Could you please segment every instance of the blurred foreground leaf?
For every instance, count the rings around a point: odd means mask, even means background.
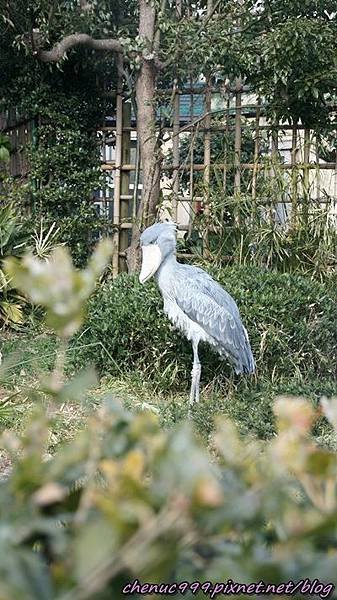
[[[80,271],[74,269],[69,252],[65,247],[56,247],[48,260],[41,260],[28,253],[21,261],[14,258],[8,258],[5,262],[5,268],[8,275],[12,280],[14,285],[24,293],[35,304],[45,307],[47,311],[46,324],[54,329],[57,334],[64,338],[68,338],[76,332],[82,323],[85,313],[85,304],[95,287],[97,279],[101,274],[107,265],[112,251],[111,242],[107,239],[100,242],[92,256],[86,268]]]

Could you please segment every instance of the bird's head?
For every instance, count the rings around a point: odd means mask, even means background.
[[[140,238],[140,242],[142,251],[142,262],[141,271],[139,277],[140,282],[144,283],[154,275],[167,256],[176,252],[176,224],[171,222],[164,222],[162,223],[157,223],[147,228],[142,234]]]

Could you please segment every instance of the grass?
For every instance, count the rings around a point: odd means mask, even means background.
[[[214,428],[214,420],[217,415],[226,415],[232,419],[243,435],[253,435],[262,439],[268,439],[275,434],[274,414],[272,409],[274,400],[278,395],[288,395],[301,396],[311,399],[315,406],[323,395],[330,397],[337,393],[337,384],[333,381],[322,382],[313,380],[307,382],[297,379],[289,380],[283,379],[273,383],[266,379],[248,381],[243,379],[239,384],[229,381],[225,384],[216,380],[202,389],[201,398],[199,404],[195,405],[192,412],[192,420],[198,432],[207,440],[212,435]],[[110,390],[129,409],[135,411],[150,410],[159,416],[163,427],[170,427],[181,420],[187,418],[188,408],[188,393],[185,389],[179,393],[166,393],[154,389],[150,382],[143,379],[140,373],[135,372],[122,378],[106,378],[101,381],[99,394],[103,394]],[[324,417],[316,423],[314,431],[317,440],[320,444],[337,449],[337,440],[334,432]]]
[[[192,419],[196,429],[206,441],[212,434],[215,417],[219,414],[230,416],[244,436],[250,434],[267,440],[275,434],[272,406],[276,395],[299,395],[307,397],[316,405],[322,395],[329,397],[337,394],[337,383],[333,379],[305,381],[299,377],[285,378],[274,380],[263,377],[244,378],[237,381],[216,377],[212,382],[202,386],[201,401],[193,408]],[[182,389],[178,391],[160,390],[140,372],[134,370],[128,374],[122,373],[117,377],[104,376],[85,396],[79,403],[65,403],[59,408],[54,428],[49,441],[50,452],[60,443],[72,437],[77,430],[85,425],[86,417],[101,401],[105,394],[112,394],[130,410],[137,411],[149,410],[157,414],[163,426],[167,428],[187,417],[188,407],[188,390]],[[52,369],[59,344],[55,336],[44,330],[32,330],[24,333],[7,334],[3,339],[0,349],[4,358],[12,354],[12,362],[7,375],[0,388],[0,426],[2,430],[7,429],[20,431],[24,422],[33,409],[33,404],[27,392],[28,388],[38,388],[41,379]],[[329,424],[322,417],[315,427],[315,435],[320,443],[337,449],[337,440]],[[1,407],[1,397],[7,398],[10,394],[14,397]],[[68,376],[73,375],[68,367]]]
[[[26,419],[31,413],[34,407],[29,390],[37,390],[41,382],[48,374],[52,370],[59,345],[55,336],[48,331],[38,330],[34,330],[22,333],[8,333],[3,337],[0,349],[4,360],[9,357],[9,363],[4,377],[0,385],[0,430],[9,429],[20,432]],[[80,404],[65,403],[59,407],[49,442],[49,446],[51,450],[61,442],[72,437],[79,428],[83,426],[86,416],[93,406],[86,397]],[[7,402],[5,406],[1,406],[1,397],[8,397],[9,393],[13,396],[12,401]]]

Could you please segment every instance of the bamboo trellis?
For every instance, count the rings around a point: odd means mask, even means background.
[[[285,205],[289,205],[289,220],[295,220],[300,205],[307,210],[312,200],[325,204],[329,198],[337,203],[337,153],[332,162],[323,161],[319,153],[320,133],[311,131],[300,122],[292,124],[268,122],[262,99],[250,96],[248,90],[237,82],[231,89],[217,86],[207,78],[204,85],[196,84],[190,79],[187,86],[166,90],[160,90],[159,97],[172,98],[172,118],[163,124],[167,140],[164,145],[172,160],[166,165],[162,189],[166,207],[171,206],[170,216],[177,221],[180,228],[191,233],[195,216],[200,211],[208,213],[213,173],[221,173],[222,195],[235,194],[239,203],[241,195],[247,193],[245,173],[250,172],[249,189],[252,199],[252,211],[257,210],[259,177],[276,178],[275,160],[279,172],[283,172],[292,194],[279,200]],[[98,209],[108,216],[112,223],[114,248],[113,269],[114,274],[126,269],[125,253],[130,241],[131,230],[142,188],[142,178],[139,166],[139,150],[137,138],[137,125],[130,101],[124,94],[122,81],[119,77],[115,98],[115,114],[99,129],[102,133],[102,169],[106,177],[106,186],[94,200]],[[27,171],[27,164],[22,151],[34,134],[34,123],[23,120],[18,121],[13,114],[9,117],[0,119],[0,130],[7,132],[12,142],[11,174],[23,177]],[[213,136],[223,136],[224,142],[221,158],[214,159],[212,153]],[[250,161],[244,162],[244,137],[248,131],[251,137],[253,146]],[[182,144],[187,137],[189,141],[189,149],[187,157],[181,152]],[[183,101],[188,104],[187,111],[182,111]],[[200,155],[200,138],[204,140]],[[266,156],[271,160],[266,169]],[[331,131],[336,131],[332,124]]]
[[[239,198],[244,191],[244,172],[251,171],[250,192],[256,208],[258,176],[260,172],[266,173],[265,163],[261,154],[262,142],[268,140],[270,164],[268,178],[276,178],[276,161],[279,171],[289,175],[291,196],[281,199],[282,204],[290,204],[291,219],[296,219],[300,197],[304,196],[307,207],[312,199],[325,203],[328,196],[337,202],[337,162],[326,162],[319,157],[317,133],[309,130],[301,123],[268,123],[262,100],[257,98],[252,102],[246,90],[239,82],[230,90],[224,92],[207,81],[202,89],[189,81],[189,87],[162,91],[159,95],[173,97],[171,121],[166,123],[164,129],[170,140],[165,145],[170,149],[171,163],[165,166],[166,177],[162,187],[164,196],[171,208],[170,216],[177,221],[180,229],[192,232],[194,215],[201,209],[207,214],[209,205],[209,192],[213,170],[222,171],[223,194],[228,193],[229,173],[233,174],[233,193]],[[138,169],[136,163],[129,160],[136,141],[136,121],[131,116],[129,101],[123,99],[121,85],[117,91],[115,123],[103,127],[103,131],[114,131],[116,135],[115,159],[103,162],[102,167],[104,171],[112,173],[114,180],[114,234],[116,254],[114,261],[114,275],[126,268],[125,257],[134,211],[130,205],[141,193],[141,177],[133,190],[132,176]],[[212,162],[212,135],[224,135],[225,147],[221,161]],[[254,148],[251,162],[243,162],[243,137],[248,129],[252,134]],[[203,137],[203,161],[196,162],[196,139],[199,135]],[[188,156],[182,159],[180,148],[182,140],[189,136],[190,144]],[[189,99],[190,106],[187,114],[182,114],[181,98]],[[213,108],[213,99],[222,93],[222,108]],[[204,97],[201,115],[196,112],[196,98]],[[202,173],[203,189],[196,185],[196,175]],[[232,155],[227,143],[230,132],[233,137]],[[185,186],[181,185],[184,176]]]

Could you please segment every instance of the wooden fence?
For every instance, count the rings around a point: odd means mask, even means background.
[[[240,196],[248,195],[258,201],[261,178],[272,181],[284,173],[285,188],[289,191],[274,200],[283,208],[284,218],[293,217],[305,196],[307,202],[337,202],[337,174],[336,151],[320,139],[317,132],[308,130],[300,122],[294,125],[268,122],[264,105],[246,89],[239,84],[230,89],[212,85],[207,81],[202,84],[190,82],[184,89],[162,90],[158,92],[163,104],[171,110],[171,118],[160,119],[164,153],[167,157],[161,186],[163,198],[161,209],[177,222],[181,230],[191,232],[195,215],[201,211],[210,212],[210,196],[216,181],[218,194],[235,196],[240,203]],[[113,226],[114,255],[113,274],[126,269],[125,252],[129,244],[132,224],[142,190],[142,175],[140,165],[135,116],[129,99],[124,96],[121,78],[116,91],[115,114],[106,119],[97,136],[101,147],[102,169],[105,175],[105,186],[95,193],[94,201],[100,213],[108,217]],[[25,177],[28,167],[24,151],[25,145],[34,139],[35,121],[19,118],[14,111],[8,115],[0,117],[0,129],[8,134],[12,144],[11,175]],[[214,139],[223,140],[221,156],[214,155]],[[250,148],[248,162],[246,147],[248,138]]]
[[[317,133],[306,128],[301,124],[269,123],[262,103],[239,85],[230,90],[212,86],[206,85],[172,90],[161,90],[164,105],[166,97],[171,99],[171,120],[163,124],[161,133],[164,140],[164,148],[170,159],[164,170],[162,185],[163,203],[170,217],[178,223],[180,229],[191,232],[195,215],[202,210],[207,214],[209,210],[209,196],[214,182],[213,173],[217,174],[217,187],[221,173],[221,194],[233,194],[240,202],[240,195],[249,194],[252,199],[258,199],[260,178],[282,178],[288,191],[275,201],[283,208],[283,220],[294,216],[303,199],[308,203],[337,202],[337,173],[336,152],[326,147],[325,154],[334,157],[329,161],[324,159]],[[131,102],[123,98],[121,81],[116,98],[116,113],[113,119],[102,128],[102,168],[106,174],[107,186],[101,205],[110,205],[109,213],[115,227],[114,240],[114,274],[126,269],[125,253],[130,241],[130,232],[142,186],[135,118],[131,113]],[[221,160],[212,151],[214,136],[225,138]],[[252,147],[249,163],[244,161],[244,141],[248,131]],[[200,146],[196,157],[197,140],[201,138],[203,147],[200,161]],[[194,108],[198,101],[198,110],[196,115]],[[186,138],[190,147],[186,153]],[[182,143],[185,149],[182,157],[181,149]]]

